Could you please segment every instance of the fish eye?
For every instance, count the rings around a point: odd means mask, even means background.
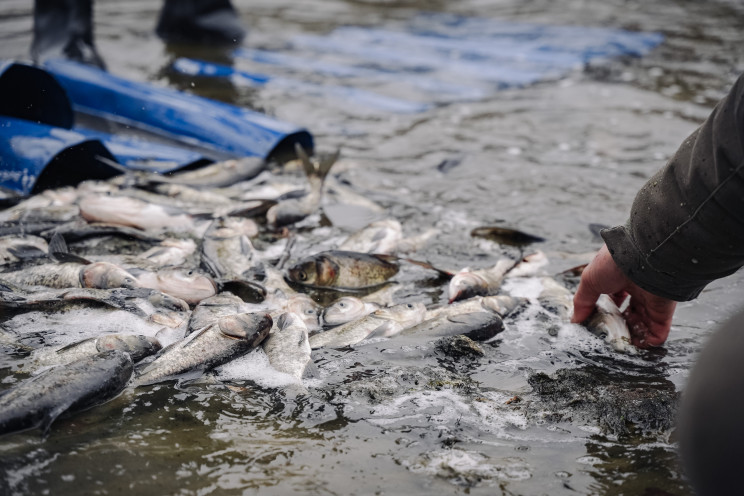
[[[313,309],[307,309],[305,313],[308,315],[315,315],[316,313],[317,312]]]
[[[299,271],[298,276],[298,278],[302,281],[308,280],[307,279],[307,274],[303,271]]]
[[[344,308],[346,305],[346,303],[344,302],[340,302],[338,303],[339,307]]]
[[[414,308],[413,304],[409,303],[406,306],[407,308],[412,309]]]
[[[194,271],[193,270],[189,270],[186,274],[188,276],[189,276],[193,275]]]

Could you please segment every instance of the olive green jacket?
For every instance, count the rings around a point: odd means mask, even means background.
[[[642,187],[636,196],[627,225],[605,230],[601,233],[613,258],[621,270],[640,287],[657,295],[679,301],[692,300],[711,281],[732,274],[744,264],[744,74],[736,82],[730,92],[715,108],[703,125],[684,141],[672,159]]]

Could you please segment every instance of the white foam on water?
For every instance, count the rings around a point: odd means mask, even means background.
[[[266,354],[261,347],[243,356],[235,359],[215,369],[215,374],[219,380],[228,381],[250,380],[261,386],[271,388],[277,388],[291,385],[295,385],[299,383],[294,376],[278,371],[272,367]]]
[[[12,329],[21,336],[38,333],[44,337],[45,345],[60,346],[71,344],[82,340],[107,334],[140,334],[153,337],[165,326],[147,321],[131,313],[121,310],[112,310],[96,308],[83,307],[70,309],[63,312],[56,312],[34,311],[14,316],[3,323],[4,327]]]
[[[451,449],[427,452],[410,461],[405,460],[401,463],[413,472],[441,477],[459,485],[478,485],[492,481],[521,481],[529,479],[532,475],[531,468],[527,462],[517,457],[491,458],[476,451],[453,448]]]
[[[540,277],[514,277],[505,279],[502,284],[502,289],[510,294],[511,296],[532,299],[537,299],[544,288]]]

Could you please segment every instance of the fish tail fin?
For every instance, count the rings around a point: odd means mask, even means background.
[[[317,162],[312,161],[307,154],[302,146],[298,142],[295,145],[295,151],[303,166],[303,169],[306,175],[311,182],[316,178],[322,185],[330,170],[340,156],[340,149],[337,149],[336,152],[330,155],[319,158]]]

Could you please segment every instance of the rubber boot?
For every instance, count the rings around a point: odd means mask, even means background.
[[[35,0],[33,31],[33,39],[31,49],[31,56],[35,63],[39,63],[52,58],[64,58],[77,61],[105,69],[105,65],[95,48],[93,41],[93,13],[92,0]]]
[[[240,21],[239,16],[229,0],[165,0],[155,32],[166,42],[175,43],[224,45],[239,45],[244,39],[246,32]]]

